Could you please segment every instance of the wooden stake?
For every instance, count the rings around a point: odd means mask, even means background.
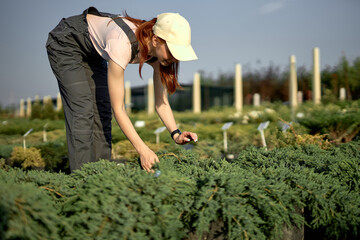
[[[154,89],[153,80],[151,77],[148,81],[148,114],[150,115],[154,114],[155,110],[155,104]]]
[[[313,94],[313,102],[316,104],[320,104],[321,102],[321,88],[320,69],[320,68],[319,49],[320,48],[314,48],[313,51],[313,90],[312,88]]]
[[[201,113],[201,90],[200,79],[200,75],[199,73],[195,73],[194,75],[193,92],[193,112],[196,113]]]
[[[243,104],[243,95],[242,76],[242,69],[240,64],[236,64],[235,69],[235,88],[234,92],[235,96],[235,107],[237,112],[240,113],[242,112]]]

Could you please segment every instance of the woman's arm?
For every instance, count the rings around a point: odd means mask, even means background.
[[[128,116],[125,109],[124,98],[124,69],[117,64],[111,60],[109,60],[108,67],[108,85],[112,108],[118,125],[140,155],[141,165],[146,171],[150,171],[152,166],[159,161],[156,155],[142,140],[137,133]]]
[[[170,133],[177,129],[176,122],[173,115],[169,102],[166,88],[162,85],[159,72],[159,62],[157,61],[151,64],[154,69],[153,77],[155,94],[155,102],[156,110],[159,116],[166,127]],[[198,138],[196,134],[191,132],[183,132],[180,136],[178,133],[173,136],[173,140],[178,144],[186,144],[192,140],[196,142]]]

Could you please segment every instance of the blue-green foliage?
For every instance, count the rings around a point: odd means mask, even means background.
[[[360,157],[360,141],[348,143],[328,150],[323,150],[311,145],[300,147],[296,146],[268,151],[252,147],[242,151],[236,159],[231,162],[220,159],[199,159],[198,155],[191,151],[180,151],[175,154],[159,154],[161,162],[154,167],[160,171],[160,175],[141,170],[137,162],[123,163],[104,161],[87,164],[81,169],[69,175],[42,171],[25,171],[18,169],[0,169],[0,207],[2,219],[0,235],[2,239],[23,238],[25,231],[27,239],[171,239],[214,239],[218,237],[224,239],[281,239],[284,225],[302,227],[323,239],[349,239],[359,237],[360,223],[360,173],[359,169]],[[19,199],[20,203],[27,207],[19,208]]]
[[[298,119],[298,122],[303,126],[309,129],[309,134],[328,134],[328,138],[337,142],[347,142],[351,141],[357,137],[355,136],[359,136],[360,130],[360,100],[354,101],[349,104],[343,107],[342,104],[347,104],[339,102],[338,105],[332,104],[324,105],[320,105],[316,106],[311,104],[306,104],[303,107],[303,111],[307,113],[304,118]]]
[[[0,124],[0,134],[3,135],[21,135],[25,134],[28,130],[32,128],[34,132],[41,131],[43,130],[45,124],[48,124],[46,128],[48,132],[57,129],[64,129],[64,121],[60,120],[50,120],[52,121],[42,119],[38,119],[32,120],[20,118],[15,118],[13,119],[8,119],[6,124]]]
[[[58,238],[58,227],[62,220],[58,214],[57,210],[54,208],[54,204],[50,196],[40,189],[36,187],[33,183],[24,183],[20,184],[11,181],[4,183],[3,181],[0,185],[0,239],[54,239]]]
[[[68,154],[67,145],[62,142],[49,142],[41,144],[34,146],[41,151],[41,157],[44,159],[45,163],[45,170],[53,172],[59,172],[61,171],[66,172],[70,172],[69,166],[69,162],[67,156]]]

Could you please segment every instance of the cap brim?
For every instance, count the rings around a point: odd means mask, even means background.
[[[178,45],[168,42],[167,41],[167,45],[173,57],[180,61],[187,61],[196,60],[198,59],[191,45],[187,46]]]

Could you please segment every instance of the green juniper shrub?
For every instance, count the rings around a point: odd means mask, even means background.
[[[43,119],[47,119],[52,120],[56,119],[57,115],[54,108],[53,103],[51,100],[45,102],[42,108],[42,112],[41,117]]]
[[[0,145],[0,157],[6,159],[10,158],[11,154],[12,151],[14,146],[17,146],[12,144],[11,145],[7,145],[3,144],[5,145]]]
[[[322,105],[317,106],[308,104],[307,108],[306,106],[307,113],[304,118],[298,119],[299,123],[309,129],[310,134],[328,134],[329,140],[339,143],[344,142],[348,142],[352,140],[359,135],[360,129],[360,109],[358,104],[350,108],[343,109],[339,106],[334,104]]]
[[[79,193],[68,199],[63,208],[63,213],[74,230],[73,232],[62,232],[63,237],[80,238],[83,236],[88,236],[92,238],[109,239],[123,239],[128,238],[141,239],[180,239],[186,237],[181,216],[186,215],[186,209],[190,208],[192,201],[187,196],[192,196],[195,189],[194,182],[173,172],[155,177],[138,168],[133,169],[124,165],[102,161],[106,167],[99,170],[87,167],[75,173],[77,177],[81,176],[85,177],[84,182],[76,191]],[[82,173],[90,173],[91,175],[84,174]]]
[[[40,150],[42,158],[44,159],[45,163],[45,170],[48,171],[54,172],[58,172],[62,171],[63,172],[70,173],[69,166],[69,162],[67,157],[68,153],[67,146],[65,143],[61,142],[48,142],[40,145],[36,145],[36,148]]]
[[[39,99],[36,99],[33,105],[32,106],[31,117],[29,118],[34,119],[41,119],[42,117],[42,107],[41,103]]]
[[[6,125],[0,124],[0,134],[7,135],[21,135],[18,137],[22,137],[28,130],[33,129],[33,132],[43,131],[44,126],[47,124],[47,128],[46,126],[47,131],[50,131],[58,129],[64,129],[64,121],[62,120],[54,120],[50,121],[41,119],[36,119],[32,120],[21,118],[13,118],[15,119],[11,119],[7,120],[7,124]]]
[[[5,226],[1,233],[4,239],[9,239],[13,236],[20,238],[26,230],[31,236],[40,237],[25,229],[41,230],[42,238],[59,239],[80,239],[85,237],[95,239],[212,239],[216,238],[231,239],[282,239],[285,227],[305,229],[305,236],[316,236],[321,239],[356,239],[360,233],[359,163],[360,159],[360,141],[343,144],[339,147],[323,149],[315,145],[295,145],[267,151],[262,148],[250,147],[243,149],[233,161],[229,162],[222,158],[201,158],[199,154],[193,151],[180,149],[174,152],[163,152],[158,154],[160,161],[150,174],[141,169],[136,161],[121,163],[104,160],[86,164],[80,169],[71,174],[57,173],[30,170],[26,171],[16,168],[0,169],[0,196],[15,196],[20,192],[26,200],[26,211],[21,212],[15,197],[1,198],[1,212],[13,209],[19,213],[5,216],[11,216],[12,221],[18,224],[17,228],[9,228],[9,221],[3,221]],[[21,226],[24,216],[28,219],[37,219],[25,226]],[[30,209],[38,209],[41,217],[33,214]],[[38,199],[44,199],[44,206],[38,207]],[[52,210],[47,212],[42,210],[51,205]]]
[[[44,190],[38,188],[32,183],[25,183],[3,182],[0,186],[0,239],[27,239],[31,240],[44,239],[60,239],[58,233],[58,227],[62,222],[61,218],[58,213],[51,198],[46,194]]]

